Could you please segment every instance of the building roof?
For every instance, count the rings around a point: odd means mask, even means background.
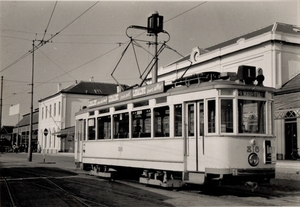
[[[53,135],[57,135],[59,137],[64,138],[68,136],[74,136],[75,132],[75,126],[70,126],[72,127],[68,127],[60,130],[60,131],[53,133],[51,134]]]
[[[282,110],[286,110],[291,109],[300,108],[300,74],[297,75],[286,83],[280,89],[276,90],[275,95],[274,103],[275,107],[275,111]]]
[[[28,114],[23,115],[23,118],[19,121],[15,127],[29,126],[30,124],[30,113]],[[32,123],[34,124],[38,124],[39,113],[40,112],[37,111],[33,112],[33,119]]]
[[[107,95],[112,94],[117,92],[117,84],[110,83],[94,82],[80,81],[82,82],[76,83],[60,91],[62,93],[66,93],[83,94],[87,94],[91,95],[91,94],[95,95],[99,94],[103,95]]]
[[[1,129],[1,134],[11,134],[13,131],[14,126],[9,126],[3,125]]]
[[[271,32],[276,33],[286,33],[290,34],[299,35],[300,37],[300,27],[298,27],[294,25],[276,22],[274,24],[267,26],[251,32],[245,34],[231,39],[212,46],[203,49],[203,51],[211,51],[226,47],[227,46],[235,44],[240,39],[248,39],[267,33]],[[168,65],[172,65],[190,59],[190,54],[189,54],[184,57]]]
[[[44,98],[38,101],[40,102],[53,97],[57,95],[63,93],[68,94],[72,94],[91,95],[97,95],[104,96],[112,94],[117,93],[117,88],[118,84],[108,83],[99,82],[87,81],[80,81],[78,84],[76,81],[76,83],[64,89],[63,89],[56,93]]]
[[[299,74],[295,76],[287,82],[284,84],[283,84],[281,88],[276,91],[275,95],[278,95],[290,93],[300,92],[300,72]]]

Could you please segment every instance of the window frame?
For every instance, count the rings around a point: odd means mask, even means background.
[[[171,107],[168,105],[163,105],[165,106],[160,106],[153,108],[153,118],[154,122],[153,127],[154,132],[153,136],[154,138],[163,137],[169,138],[170,136],[170,120],[171,116],[170,113]],[[166,108],[168,109],[164,110],[165,112],[168,111],[168,112],[167,116],[165,115],[166,116],[161,116],[159,120],[159,116],[156,116],[155,112],[159,109],[163,109],[161,108]],[[166,123],[165,122],[164,118],[168,117],[167,123]],[[160,133],[159,131],[158,126],[160,126]],[[160,119],[160,123],[158,125],[158,123]],[[167,124],[167,127],[164,125]],[[161,135],[163,136],[158,136]],[[168,132],[165,132],[166,131]]]

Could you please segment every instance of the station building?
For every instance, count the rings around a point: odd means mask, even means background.
[[[207,48],[195,47],[190,54],[180,59],[158,69],[157,81],[165,81],[167,84],[178,78],[208,71],[223,72],[237,72],[238,67],[241,65],[255,66],[257,69],[262,67],[265,78],[264,83],[265,86],[273,87],[277,90],[274,98],[275,104],[274,127],[277,140],[277,159],[290,159],[290,154],[293,148],[300,147],[300,83],[300,27],[298,26],[276,22],[276,23]]]
[[[57,93],[44,98],[39,101],[39,108],[38,137],[38,151],[44,153],[49,154],[61,152],[74,152],[75,113],[89,104],[89,100],[112,94],[117,92],[117,84],[94,82],[92,78],[90,81],[82,81],[74,84],[62,90],[59,83]]]
[[[28,113],[23,115],[23,116],[13,129],[12,146],[14,145],[18,146],[20,152],[24,151],[28,151],[27,150],[29,143],[30,122],[30,113]],[[37,149],[38,126],[39,109],[35,109],[33,112],[32,129],[32,138],[31,142],[32,150],[35,152]]]

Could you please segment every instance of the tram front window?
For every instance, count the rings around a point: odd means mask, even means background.
[[[215,114],[216,116],[215,109],[215,100],[210,100],[206,103],[208,103],[208,111],[207,116],[208,114],[208,133],[215,133]]]
[[[232,133],[233,131],[233,103],[232,99],[222,99],[221,102],[221,132],[224,133]]]
[[[266,106],[265,108],[266,103],[265,101],[247,100],[240,100],[242,99],[238,100],[238,112],[239,120],[238,125],[239,129],[239,133],[252,133],[265,134],[266,132]]]

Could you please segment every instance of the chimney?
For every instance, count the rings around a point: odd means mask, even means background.
[[[57,87],[59,93],[61,90],[62,84],[60,83],[58,83],[58,89]]]
[[[94,82],[94,77],[91,77],[90,80],[90,82]]]

